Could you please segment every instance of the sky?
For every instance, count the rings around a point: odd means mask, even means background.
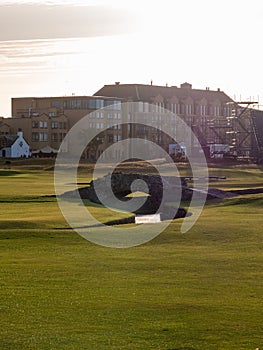
[[[193,88],[202,89],[208,87],[213,90],[219,88],[237,101],[244,100],[259,100],[260,109],[263,109],[263,59],[262,40],[263,0],[156,0],[94,0],[0,1],[0,116],[11,117],[11,97],[41,96],[92,95],[105,84],[114,84],[114,82],[148,84],[152,81],[156,85],[177,85],[186,82],[192,83]]]

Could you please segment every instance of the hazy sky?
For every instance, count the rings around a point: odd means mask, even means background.
[[[79,94],[91,95],[104,85],[119,81],[123,83],[151,83],[162,85],[179,85],[186,81],[191,83],[195,89],[209,87],[214,90],[219,87],[236,100],[259,99],[263,105],[263,63],[262,42],[263,0],[166,0],[158,1],[136,0],[132,1],[120,0],[95,0],[53,1],[0,1],[0,115],[11,116],[11,97],[28,96],[49,96]]]

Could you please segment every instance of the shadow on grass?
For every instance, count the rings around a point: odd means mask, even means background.
[[[2,220],[4,221],[0,221],[0,224],[1,230],[6,230],[11,229],[9,230],[20,229],[18,230],[25,229],[35,229],[39,228],[39,224],[30,221],[22,220]]]
[[[16,202],[21,203],[29,203],[27,202],[33,203],[31,202],[37,203],[54,202],[58,201],[57,200],[55,195],[46,195],[42,196],[20,196],[18,197],[14,196],[10,196],[7,198],[0,198],[0,203],[12,203]]]
[[[0,170],[0,176],[15,176],[21,174],[21,172],[12,170]]]

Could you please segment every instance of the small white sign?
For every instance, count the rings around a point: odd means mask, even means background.
[[[160,214],[154,214],[152,215],[143,215],[135,216],[135,224],[154,223],[157,223],[161,221],[161,219]]]

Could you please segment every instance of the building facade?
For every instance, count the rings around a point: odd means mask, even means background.
[[[93,129],[99,132],[105,128],[109,128],[108,134],[101,138],[99,143],[93,142],[93,147],[88,147],[84,156],[89,159],[96,159],[108,145],[121,140],[122,133],[120,128],[113,127],[120,119],[121,103],[121,99],[116,98],[87,96],[67,96],[63,97],[50,97],[12,98],[12,113],[13,117],[8,119],[8,122],[11,126],[12,130],[23,130],[26,137],[29,141],[32,151],[38,150],[44,147],[49,146],[55,149],[59,149],[60,145],[70,128],[85,116],[89,115],[89,121],[86,128]],[[85,137],[85,130],[81,131],[80,138]]]
[[[160,132],[161,127],[165,122],[179,144],[183,144],[189,136],[187,129],[179,128],[174,117],[177,116],[185,122],[196,136],[208,156],[214,157],[228,154],[234,156],[251,156],[253,146],[255,150],[255,128],[251,114],[251,109],[235,102],[221,90],[199,89],[193,89],[191,84],[185,82],[179,86],[162,86],[138,84],[121,84],[117,83],[103,87],[92,96],[37,97],[17,98],[12,99],[12,117],[5,120],[5,125],[0,126],[0,132],[12,131],[13,133],[22,130],[26,139],[30,145],[32,151],[38,150],[48,146],[58,150],[61,143],[68,131],[84,116],[88,116],[88,121],[84,129],[80,131],[79,139],[84,139],[88,129],[95,130],[99,137],[92,141],[85,151],[83,156],[88,159],[95,160],[111,145],[127,138],[137,137],[149,140],[161,146],[168,152],[173,141],[166,135]],[[136,111],[127,111],[127,104],[136,102]],[[112,159],[122,158],[121,149],[112,154]],[[141,117],[136,125],[132,123],[133,112]],[[151,119],[153,127],[145,127],[144,121]],[[68,145],[63,151],[67,151]]]

